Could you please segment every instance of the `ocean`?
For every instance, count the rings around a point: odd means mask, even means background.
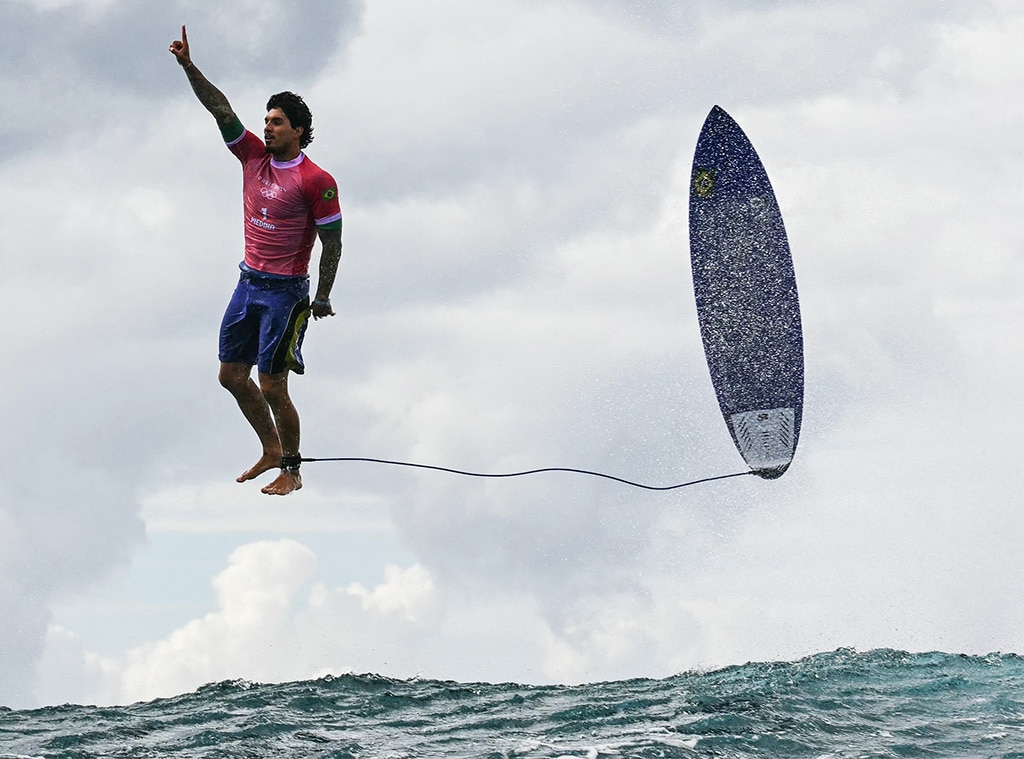
[[[640,679],[569,686],[542,686],[392,679],[371,675],[348,675],[284,684],[262,684],[239,681],[215,683],[177,697],[114,707],[66,705],[28,710],[0,709],[0,758],[183,757],[249,757],[410,759],[414,757],[550,758],[651,757],[812,757],[816,759],[886,757],[1024,757],[1024,658],[1010,654],[974,655],[838,650],[791,662],[753,663],[704,672],[690,672],[663,679]]]

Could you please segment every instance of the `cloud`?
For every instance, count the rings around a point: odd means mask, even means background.
[[[269,681],[285,679],[288,675],[278,667],[284,662],[276,653],[278,646],[287,645],[294,635],[293,608],[299,590],[307,584],[315,570],[315,556],[308,549],[293,541],[251,543],[232,552],[228,567],[213,580],[218,608],[201,619],[193,620],[163,640],[129,652],[127,665],[121,675],[123,693],[131,700],[183,692],[192,688],[196,682],[210,682],[244,677]]]
[[[43,652],[45,632],[49,623],[48,603],[82,590],[105,577],[111,568],[127,563],[142,534],[142,525],[132,510],[133,504],[122,483],[112,482],[108,472],[66,461],[53,465],[61,472],[56,476],[47,466],[47,460],[58,461],[60,452],[40,445],[33,452],[37,458],[30,457],[23,451],[12,452],[3,466],[6,493],[0,516],[5,535],[0,565],[0,606],[4,611],[0,625],[0,668],[3,672],[3,698],[17,704],[30,701],[35,679],[34,667]]]
[[[410,621],[417,621],[431,605],[434,588],[433,580],[422,567],[416,566],[403,570],[395,566],[387,566],[385,570],[385,581],[371,590],[359,583],[353,583],[347,588],[350,594],[360,599],[364,609],[373,611],[383,616],[396,615]]]
[[[309,548],[295,541],[286,539],[249,543],[234,550],[226,567],[213,580],[217,607],[200,618],[192,619],[160,640],[129,650],[123,658],[85,658],[85,666],[75,662],[76,643],[65,630],[51,629],[47,667],[54,670],[59,662],[70,674],[87,673],[67,688],[87,699],[130,701],[171,695],[193,689],[196,684],[231,679],[267,681],[307,678],[350,671],[357,662],[380,669],[380,658],[390,654],[377,648],[401,641],[411,647],[410,631],[430,630],[437,624],[433,580],[421,566],[386,568],[384,580],[372,589],[355,582],[346,588],[330,588],[317,581],[317,557]]]

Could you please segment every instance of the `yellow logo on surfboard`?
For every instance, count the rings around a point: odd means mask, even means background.
[[[715,171],[703,169],[696,172],[693,182],[693,191],[699,198],[707,198],[713,193],[715,182]]]

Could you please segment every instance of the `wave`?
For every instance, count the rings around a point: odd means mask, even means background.
[[[0,757],[375,757],[559,757],[783,757],[1024,756],[1024,659],[1014,654],[969,655],[840,649],[792,662],[748,663],[705,672],[689,672],[663,679],[642,679],[574,685],[529,685],[393,679],[373,674],[331,676],[311,681],[264,685],[242,680],[213,683],[181,696],[116,707],[66,705],[32,710],[0,710]]]

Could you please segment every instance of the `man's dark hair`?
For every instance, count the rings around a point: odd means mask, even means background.
[[[293,128],[302,127],[304,131],[299,140],[300,148],[304,148],[313,141],[312,114],[302,97],[289,91],[285,91],[271,96],[267,103],[267,112],[277,107],[284,113]]]

